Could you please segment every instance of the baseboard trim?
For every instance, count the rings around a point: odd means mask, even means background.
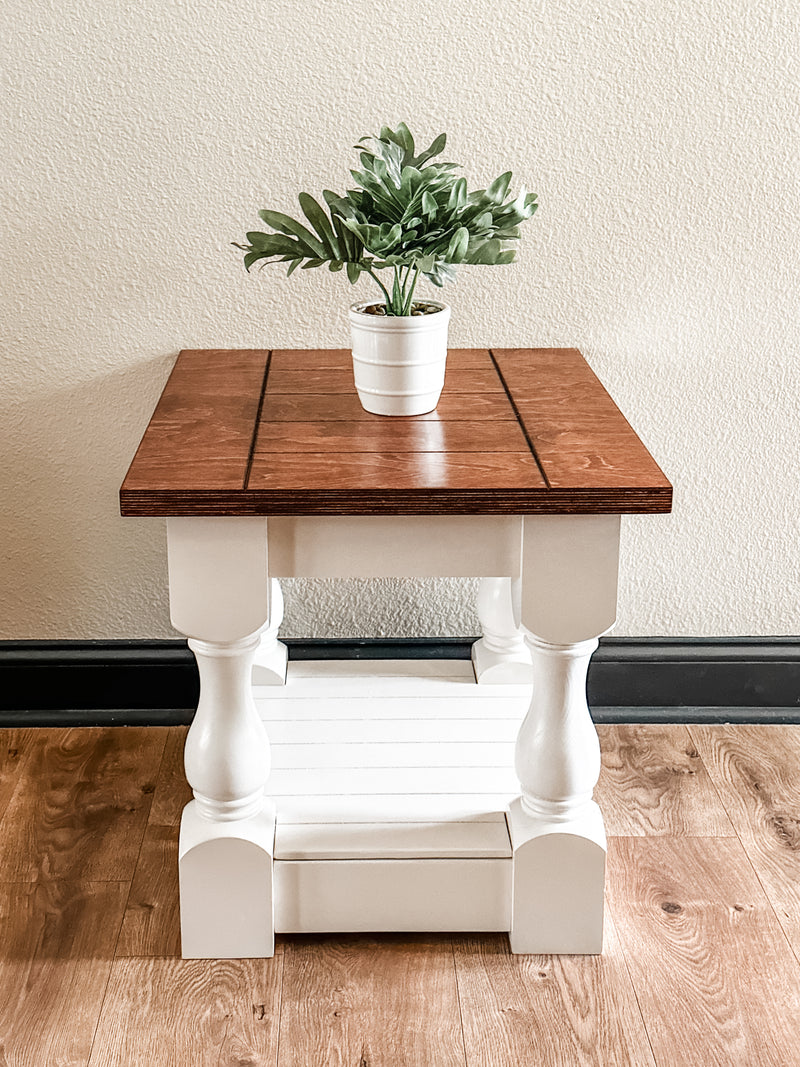
[[[588,699],[596,722],[733,722],[800,723],[800,638],[603,638],[589,670]],[[0,641],[0,727],[91,725],[176,725],[190,722],[200,691],[195,663],[185,641],[178,640],[137,641]],[[287,640],[290,659],[470,659],[471,638],[415,638],[411,639]]]

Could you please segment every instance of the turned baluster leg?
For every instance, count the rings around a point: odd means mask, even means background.
[[[619,516],[538,516],[524,519],[523,550],[522,620],[528,629],[534,679],[532,704],[518,735],[514,761],[522,794],[510,805],[509,820],[513,853],[513,883],[511,949],[518,953],[599,953],[602,946],[606,838],[601,813],[592,796],[601,769],[599,744],[586,701],[586,673],[599,636],[611,628],[615,620],[619,532]]]
[[[278,579],[272,577],[270,585],[270,608],[269,623],[260,636],[260,641],[255,653],[252,675],[253,685],[284,685],[286,681],[288,654],[287,646],[278,640],[278,634],[284,613],[284,600]]]
[[[507,578],[483,578],[480,583],[477,601],[477,611],[483,636],[473,644],[471,654],[477,683],[488,684],[525,684],[531,681],[531,659],[525,640],[524,632],[519,625],[519,580]]]
[[[251,688],[252,663],[268,613],[267,530],[265,518],[169,518],[168,533],[171,614],[174,626],[190,637],[189,644],[197,659],[201,686],[199,706],[186,741],[185,769],[194,797],[182,814],[179,850],[182,955],[186,958],[266,957],[274,953],[272,862],[275,822],[274,804],[263,795],[270,768],[268,737],[253,702]]]

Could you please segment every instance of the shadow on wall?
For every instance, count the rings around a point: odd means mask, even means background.
[[[0,556],[2,560],[2,639],[76,639],[175,636],[167,616],[164,523],[160,520],[121,519],[118,507],[118,489],[175,358],[162,356],[67,387],[42,377],[41,384],[23,401],[0,400]]]

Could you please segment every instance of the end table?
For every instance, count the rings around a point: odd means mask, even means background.
[[[599,744],[585,699],[586,670],[598,639],[615,624],[621,514],[670,512],[672,487],[577,349],[471,349],[450,351],[445,388],[436,411],[417,417],[387,418],[364,412],[356,396],[348,350],[189,350],[180,354],[119,493],[123,516],[166,516],[171,618],[196,655],[201,679],[200,703],[187,739],[184,767],[195,796],[183,813],[179,848],[182,944],[184,957],[259,957],[273,954],[275,930],[359,929],[359,913],[379,914],[372,929],[407,929],[412,914],[424,929],[492,929],[506,921],[513,952],[597,953],[602,947],[605,835],[601,813],[592,798],[600,767]],[[271,580],[278,577],[433,577],[485,577],[482,617],[525,637],[533,667],[533,698],[516,743],[515,766],[520,792],[507,811],[508,849],[489,868],[472,859],[399,858],[316,861],[301,870],[274,855],[276,812],[269,795],[269,740],[252,702],[251,668],[262,630],[269,625]],[[475,656],[478,674],[493,667],[491,633]]]

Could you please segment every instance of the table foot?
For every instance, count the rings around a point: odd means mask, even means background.
[[[184,810],[181,823],[179,864],[182,958],[262,958],[274,955],[273,883],[273,856],[275,825],[275,809],[268,800],[263,811],[246,819],[224,823],[208,820],[193,800]]]
[[[471,655],[477,683],[482,684],[526,684],[531,681],[532,673],[530,655],[526,646],[524,632],[519,623],[519,581],[506,578],[483,578],[480,583],[477,601],[477,610],[483,636],[473,644]]]
[[[509,940],[512,953],[598,954],[602,951],[603,935],[605,861],[605,833],[599,808],[592,802],[580,819],[557,825],[533,817],[525,812],[519,798],[510,805],[509,826],[513,853],[512,912]]]

